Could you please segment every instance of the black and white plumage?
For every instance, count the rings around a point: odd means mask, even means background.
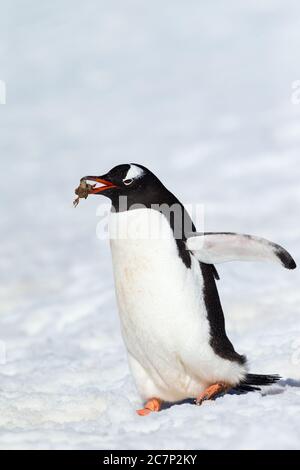
[[[109,224],[116,293],[120,316],[122,333],[128,353],[129,363],[139,392],[144,401],[154,398],[164,401],[173,402],[188,398],[196,398],[213,384],[222,383],[229,387],[238,387],[242,390],[248,390],[277,381],[277,376],[260,376],[248,374],[246,358],[236,352],[226,333],[223,313],[216,285],[217,272],[213,264],[232,260],[273,261],[293,270],[296,266],[290,254],[280,246],[261,238],[231,233],[198,233],[184,207],[172,193],[168,191],[156,176],[146,168],[137,164],[128,164],[115,167],[105,175],[97,177],[89,176],[84,179],[96,183],[91,192],[108,196],[113,201]],[[159,237],[149,235],[152,229],[159,227]],[[179,207],[180,211],[170,212],[169,207]],[[190,233],[186,234],[184,220],[190,228]]]

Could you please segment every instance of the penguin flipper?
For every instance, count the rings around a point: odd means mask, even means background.
[[[296,264],[292,257],[284,248],[279,245],[260,237],[249,235],[228,232],[206,233],[195,233],[188,237],[186,243],[187,249],[192,252],[195,257],[201,262],[208,264],[214,264],[231,261],[267,261],[276,262],[288,269],[296,269]]]

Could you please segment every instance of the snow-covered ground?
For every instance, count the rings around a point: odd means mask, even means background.
[[[300,109],[291,84],[300,77],[300,6],[297,0],[225,0],[219,1],[143,0],[54,0],[50,2],[8,0],[1,2],[0,29],[0,78],[7,83],[7,105],[0,105],[1,236],[0,309],[0,448],[100,449],[133,448],[227,449],[232,448],[300,448],[300,273],[258,263],[221,265],[219,287],[226,315],[228,332],[238,351],[248,355],[253,373],[280,373],[284,380],[261,393],[228,395],[198,407],[187,404],[175,406],[143,419],[134,413],[141,404],[129,372],[119,328],[108,242],[96,238],[96,210],[101,198],[91,198],[72,209],[73,191],[81,175],[103,173],[116,164],[137,161],[151,168],[182,201],[205,203],[205,228],[258,234],[284,245],[299,262],[300,158]]]

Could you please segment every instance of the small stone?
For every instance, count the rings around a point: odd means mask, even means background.
[[[80,185],[75,189],[75,193],[77,196],[77,197],[73,202],[74,207],[78,207],[77,206],[79,203],[81,198],[87,198],[93,188],[93,185],[88,184],[83,178],[80,182]]]

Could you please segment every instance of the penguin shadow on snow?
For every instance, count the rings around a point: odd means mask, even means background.
[[[291,378],[282,379],[277,383],[270,387],[266,387],[265,389],[257,390],[252,390],[244,391],[237,388],[233,388],[226,393],[219,394],[218,396],[213,399],[207,401],[214,401],[223,397],[228,394],[229,395],[236,395],[236,396],[249,394],[250,393],[259,393],[263,397],[271,395],[278,395],[284,393],[288,387],[296,388],[300,388],[300,380],[296,380]],[[182,400],[178,402],[173,403],[169,403],[165,402],[162,406],[162,410],[168,409],[176,405],[181,405],[188,404],[196,406],[195,399],[191,398],[187,398],[189,399]]]
[[[292,379],[293,378],[288,378],[286,379],[282,379],[277,383],[271,387],[266,388],[265,391],[263,388],[260,392],[262,396],[275,395],[284,393],[287,389],[288,388],[300,388],[300,380]]]

